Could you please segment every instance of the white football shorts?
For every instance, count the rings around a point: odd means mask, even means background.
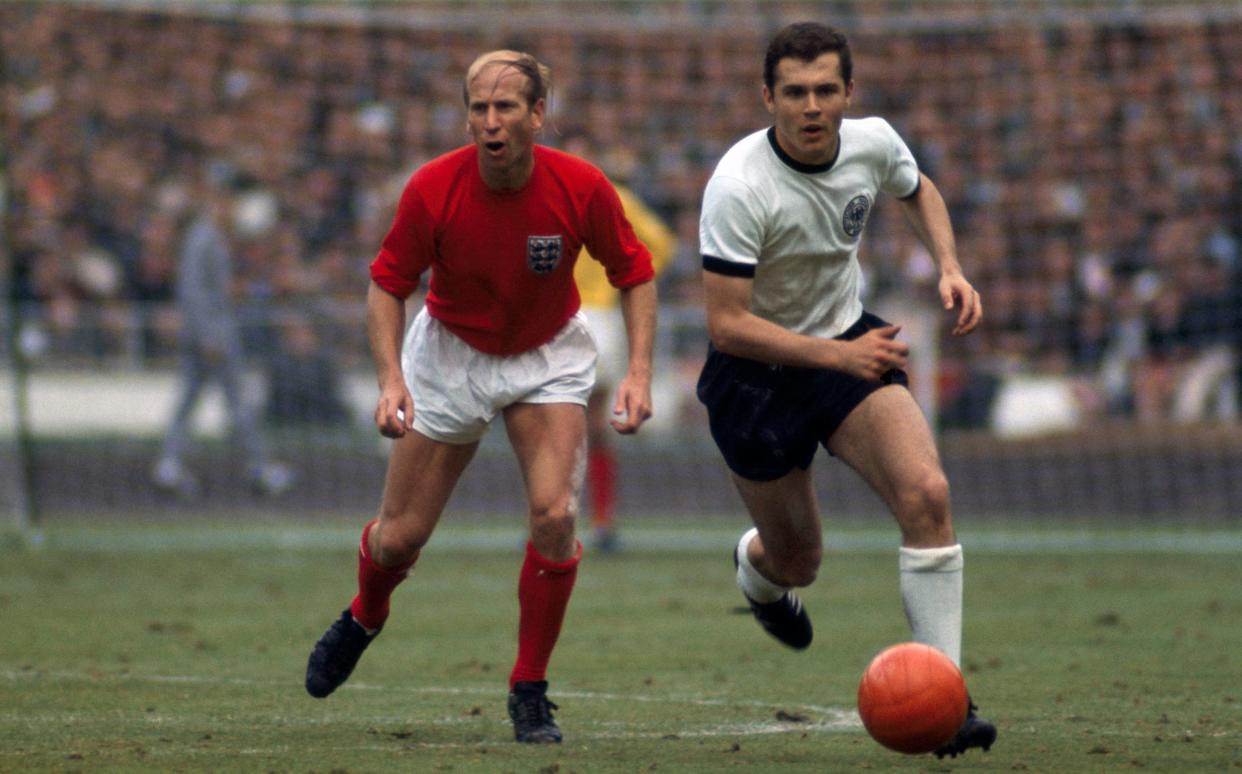
[[[607,308],[582,308],[581,313],[585,315],[591,333],[595,340],[598,357],[596,369],[596,383],[599,388],[611,390],[621,381],[628,369],[628,340],[623,315],[619,306],[614,306]]]
[[[517,403],[572,403],[586,406],[595,381],[596,348],[584,316],[579,312],[546,344],[513,356],[488,355],[472,347],[422,309],[407,331],[402,354],[403,374],[414,401],[414,428],[431,439],[456,445],[478,442],[485,434],[492,420],[507,406]]]

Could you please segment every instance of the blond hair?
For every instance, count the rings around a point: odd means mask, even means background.
[[[469,86],[488,65],[499,64],[516,69],[526,76],[527,84],[523,91],[529,105],[533,105],[541,99],[546,99],[551,85],[551,73],[549,68],[527,53],[503,49],[485,53],[476,58],[467,70],[463,84],[463,101],[469,105]]]

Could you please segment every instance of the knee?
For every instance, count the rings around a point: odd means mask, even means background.
[[[898,518],[908,537],[916,537],[921,541],[939,536],[947,531],[951,533],[950,500],[950,487],[947,479],[942,471],[937,470],[929,472],[900,495]]]
[[[900,507],[905,513],[936,521],[946,518],[949,511],[950,493],[949,484],[943,472],[938,470],[929,471],[900,494]]]
[[[429,539],[429,535],[419,530],[404,528],[400,521],[381,521],[379,530],[371,546],[373,560],[381,567],[389,568],[406,566],[412,562]]]
[[[531,541],[539,553],[549,559],[558,559],[573,553],[575,534],[576,511],[566,502],[532,507],[530,515],[530,523]]]

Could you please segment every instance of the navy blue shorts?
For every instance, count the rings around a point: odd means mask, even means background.
[[[835,370],[775,365],[722,353],[711,346],[697,385],[697,395],[708,411],[711,433],[729,468],[744,479],[762,481],[778,479],[796,468],[808,469],[819,445],[825,442],[846,418],[869,394],[888,384],[908,385],[907,373],[897,368],[886,372],[881,381],[869,381]],[[889,323],[867,312],[837,340],[851,340]]]

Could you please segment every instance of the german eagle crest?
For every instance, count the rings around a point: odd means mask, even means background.
[[[870,206],[870,199],[864,194],[860,194],[851,199],[845,208],[842,217],[842,226],[847,235],[851,237],[856,237],[861,233],[866,221]]]

